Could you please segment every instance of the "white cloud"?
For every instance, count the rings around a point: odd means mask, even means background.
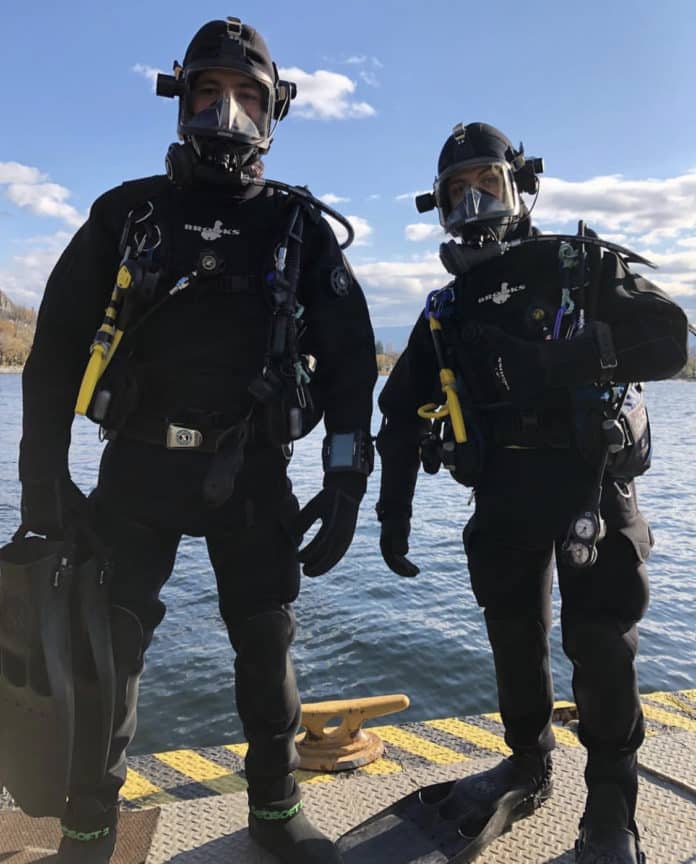
[[[405,226],[405,236],[407,240],[414,242],[420,242],[424,240],[439,238],[444,240],[444,233],[442,228],[439,224],[435,225],[430,223],[414,223]]]
[[[696,230],[696,170],[683,175],[664,179],[629,180],[620,175],[600,176],[583,181],[571,182],[551,177],[542,179],[541,191],[534,215],[537,222],[566,223],[582,218],[590,225],[631,236],[640,237],[647,243],[674,238],[688,230]]]
[[[353,228],[355,238],[350,248],[370,245],[370,239],[373,233],[373,228],[365,218],[354,215],[345,216]],[[346,232],[343,226],[330,216],[325,216],[340,243],[346,239]]]
[[[72,194],[68,189],[55,183],[48,182],[47,176],[34,167],[15,162],[0,163],[0,185],[6,186],[5,195],[12,203],[37,215],[54,217],[62,220],[72,227],[78,227],[84,220],[84,216],[65,200]]]
[[[359,72],[361,80],[369,86],[375,87],[379,87],[379,81],[375,73],[369,70],[364,69]]]
[[[164,74],[162,70],[145,64],[137,63],[130,68],[135,72],[148,79],[151,83],[153,92],[155,93],[157,76],[160,74]]]
[[[70,239],[71,233],[64,231],[60,231],[48,236],[28,238],[25,242],[28,250],[13,257],[8,268],[0,270],[0,290],[21,305],[36,307],[39,303],[48,277],[60,255]]]
[[[375,116],[376,110],[366,102],[356,101],[352,97],[356,87],[354,81],[342,74],[319,69],[311,74],[297,67],[279,69],[281,78],[295,82],[297,86],[297,97],[293,102],[292,111],[293,115],[308,118],[333,119],[360,118]]]
[[[36,184],[14,183],[9,185],[6,191],[6,195],[13,203],[38,215],[58,218],[77,228],[84,221],[84,217],[71,205],[64,200],[70,196],[69,190],[55,183],[40,183]]]
[[[0,185],[17,183],[24,184],[33,184],[45,180],[46,176],[33,166],[28,166],[15,162],[0,162]]]
[[[422,307],[428,292],[445,285],[450,278],[443,268],[437,253],[431,252],[413,259],[384,261],[364,261],[353,264],[353,269],[365,292],[374,323],[379,326],[412,324]]]
[[[349,198],[340,196],[333,193],[326,193],[326,194],[319,196],[322,201],[328,205],[331,206],[341,203],[349,202],[351,200]]]
[[[344,62],[349,65],[357,66],[361,67],[358,73],[362,81],[369,86],[376,87],[380,86],[377,70],[382,70],[383,64],[375,57],[369,57],[365,55],[354,55],[347,58]]]

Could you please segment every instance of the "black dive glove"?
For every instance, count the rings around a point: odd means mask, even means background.
[[[581,334],[570,340],[554,340],[534,342],[512,336],[497,327],[470,322],[461,331],[466,343],[472,346],[472,356],[484,367],[483,372],[499,396],[504,399],[532,396],[550,387],[576,386],[611,380],[617,363],[610,326],[602,322],[589,322]]]
[[[43,481],[23,481],[22,486],[21,513],[22,527],[31,532],[45,536],[49,539],[63,539],[68,531],[76,536],[83,534],[92,535],[91,508],[87,498],[68,476]]]
[[[379,503],[376,510],[381,523],[380,548],[383,559],[389,568],[397,575],[408,578],[415,577],[420,571],[419,567],[410,561],[406,556],[409,550],[408,539],[410,532],[410,516],[405,514],[395,515],[387,515],[382,512]]]
[[[306,576],[313,577],[324,574],[338,563],[349,547],[355,531],[360,503],[366,491],[367,477],[364,473],[355,471],[338,471],[324,474],[324,487],[299,513],[295,524],[298,535],[303,535],[318,518],[323,524],[311,542],[298,552],[298,560],[303,563],[303,571]]]

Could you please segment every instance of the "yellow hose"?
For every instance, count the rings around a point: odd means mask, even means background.
[[[106,350],[104,345],[97,343],[92,346],[90,357],[84,374],[82,380],[75,407],[75,413],[82,416],[86,415],[94,393],[97,383],[103,372],[105,367],[105,358]]]
[[[446,396],[448,410],[455,440],[458,443],[465,443],[468,439],[460,403],[458,395],[456,391],[456,383],[454,374],[451,369],[445,368],[440,369],[440,380],[442,389]]]
[[[429,319],[431,332],[438,362],[440,367],[439,376],[442,390],[446,398],[446,404],[439,408],[432,402],[419,407],[417,412],[419,416],[425,419],[440,419],[449,415],[455,440],[458,443],[466,443],[468,439],[460,402],[456,388],[456,379],[452,370],[444,366],[444,357],[439,340],[442,327],[440,321],[431,315]]]
[[[83,416],[87,413],[98,382],[109,364],[117,349],[123,335],[123,330],[115,328],[115,324],[121,308],[125,291],[131,286],[133,279],[132,274],[127,265],[122,263],[118,271],[114,288],[104,314],[104,319],[97,332],[90,348],[90,357],[82,379],[75,406],[75,414]]]

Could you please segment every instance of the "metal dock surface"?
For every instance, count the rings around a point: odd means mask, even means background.
[[[129,778],[123,790],[123,829],[114,864],[138,864],[142,859],[136,851],[138,833],[149,834],[145,808],[160,807],[159,817],[146,864],[274,864],[275,859],[255,848],[246,831],[247,805],[243,772],[244,744],[232,744],[219,747],[161,753],[129,759]],[[386,742],[385,757],[362,768],[338,774],[299,773],[308,816],[333,839],[417,787],[487,769],[508,753],[499,714],[487,715],[372,727]],[[640,785],[637,819],[648,864],[696,864],[696,689],[670,693],[654,693],[641,696],[649,733],[639,753]],[[494,842],[477,860],[484,864],[515,862],[573,863],[573,845],[585,797],[583,777],[585,754],[574,734],[572,718],[567,726],[555,726],[558,747],[554,757],[554,796],[534,816],[515,825],[510,833]],[[0,861],[15,864],[41,860],[56,845],[56,820],[32,820],[8,808],[7,799],[0,815]],[[574,713],[568,703],[558,703],[557,716],[567,719]]]

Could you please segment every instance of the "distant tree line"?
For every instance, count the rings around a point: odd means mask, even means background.
[[[696,350],[690,349],[689,356],[686,364],[684,367],[675,377],[682,379],[696,380]]]
[[[22,367],[28,356],[33,341],[36,322],[36,312],[32,309],[19,306],[10,302],[2,295],[2,300],[0,316],[0,366]]]
[[[401,353],[394,351],[392,343],[388,342],[386,346],[386,350],[381,340],[376,340],[375,347],[378,371],[379,375],[389,375]]]

